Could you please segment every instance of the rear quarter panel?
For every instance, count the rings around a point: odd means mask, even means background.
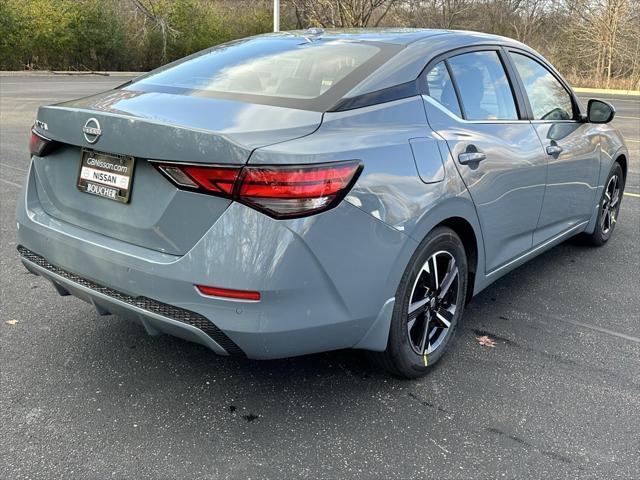
[[[256,150],[250,158],[249,164],[316,163],[356,159],[363,162],[364,168],[357,182],[344,200],[372,216],[375,220],[383,223],[403,234],[404,244],[398,253],[390,272],[379,272],[384,277],[385,290],[390,296],[394,295],[402,274],[419,243],[436,225],[449,218],[460,217],[472,225],[477,239],[480,265],[484,265],[482,239],[475,209],[467,191],[461,180],[446,146],[428,127],[421,98],[413,97],[405,99],[344,112],[325,113],[321,127],[315,132],[305,137]],[[375,244],[367,242],[361,246],[370,258],[380,254]],[[421,179],[416,166],[416,159],[423,170],[431,173]],[[431,158],[413,158],[423,153],[428,156],[432,152]],[[433,147],[426,146],[433,141]],[[444,145],[438,148],[440,141]]]

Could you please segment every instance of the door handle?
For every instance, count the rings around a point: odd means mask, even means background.
[[[482,161],[486,159],[486,154],[477,151],[475,152],[468,152],[460,153],[458,156],[459,163],[462,164],[476,163]]]
[[[562,153],[563,149],[561,146],[557,145],[550,145],[546,147],[546,150],[547,154],[551,156],[558,155]]]

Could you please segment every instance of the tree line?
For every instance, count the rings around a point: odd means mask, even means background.
[[[121,70],[144,71],[199,50],[233,39],[272,31],[272,0],[0,0],[0,70],[34,69],[73,70]],[[640,85],[640,0],[281,0],[281,29],[290,29],[314,27],[335,28],[370,27],[421,27],[474,30],[503,35],[522,41],[537,49],[551,61],[576,85],[639,89]]]

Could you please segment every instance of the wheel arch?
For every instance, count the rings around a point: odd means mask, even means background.
[[[450,228],[458,235],[462,242],[467,256],[468,276],[468,286],[466,298],[466,303],[469,303],[473,295],[477,270],[478,264],[478,240],[472,226],[464,217],[449,217],[434,227],[444,226]]]
[[[603,150],[603,154],[601,162],[600,174],[595,194],[594,209],[591,217],[583,232],[588,235],[592,234],[596,227],[596,223],[598,216],[599,206],[607,178],[614,163],[619,163],[622,169],[625,183],[626,183],[628,172],[628,161],[629,155],[627,149],[623,146],[621,146],[612,153],[609,152],[613,149],[606,148]]]
[[[618,162],[620,164],[622,169],[625,182],[626,183],[628,168],[628,160],[626,154],[623,152],[619,152],[617,156],[615,157],[614,162]]]
[[[403,273],[420,244],[432,230],[440,226],[446,226],[454,230],[461,239],[468,257],[472,259],[469,263],[469,270],[474,275],[470,275],[466,301],[467,302],[487,284],[484,274],[484,246],[480,226],[475,208],[467,191],[463,191],[458,194],[441,201],[436,205],[428,209],[408,234],[413,241],[407,242],[402,254],[397,257],[397,270],[390,277],[390,283],[395,291]],[[368,332],[364,336],[353,348],[377,351],[382,351],[386,348],[395,300],[395,296],[386,301]]]
[[[459,195],[447,199],[428,211],[412,231],[411,236],[419,243],[434,229],[439,226],[445,226],[455,231],[462,241],[467,255],[469,275],[469,287],[467,293],[467,302],[484,287],[484,267],[485,263],[484,252],[484,246],[481,228],[475,207],[468,193],[464,192]]]

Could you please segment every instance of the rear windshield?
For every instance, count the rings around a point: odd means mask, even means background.
[[[353,42],[331,39],[320,39],[312,40],[297,36],[286,37],[259,37],[226,44],[193,56],[152,73],[129,85],[126,89],[217,97],[312,110],[326,110],[339,101],[341,97],[397,51],[392,45],[369,42]]]

